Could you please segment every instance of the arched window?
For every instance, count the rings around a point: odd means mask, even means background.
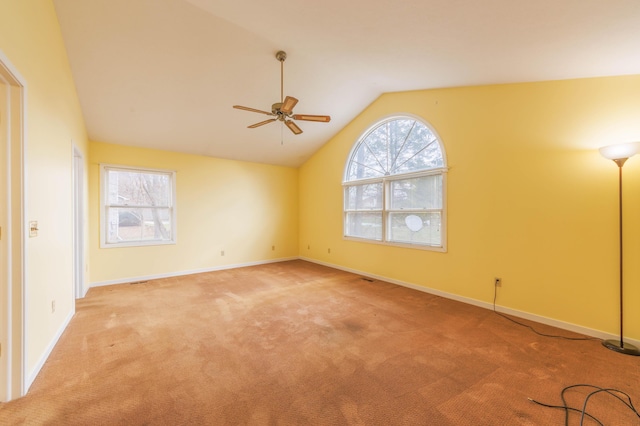
[[[354,145],[345,168],[344,183],[344,237],[390,244],[426,248],[445,251],[445,203],[446,163],[442,145],[435,131],[422,121],[411,116],[393,116],[377,123],[365,132]]]

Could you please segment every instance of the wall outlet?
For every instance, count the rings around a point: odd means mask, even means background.
[[[275,245],[272,245],[272,251],[275,251]]]
[[[502,285],[502,279],[498,277],[494,278],[494,285],[497,287],[501,287]]]
[[[328,249],[328,254],[332,253],[331,252],[331,250],[329,247]]]
[[[51,309],[52,313],[55,313],[56,308],[56,304],[55,300],[52,300],[51,305]]]
[[[221,256],[224,256],[225,254],[224,250],[221,251]]]

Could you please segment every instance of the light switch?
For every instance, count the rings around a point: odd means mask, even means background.
[[[36,221],[30,221],[29,224],[29,236],[32,237],[36,237],[38,234],[38,222]]]

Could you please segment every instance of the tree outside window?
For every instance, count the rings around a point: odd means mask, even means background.
[[[103,226],[102,239],[103,247],[161,244],[175,243],[175,172],[171,171],[126,168],[122,167],[105,165],[100,167],[103,183],[102,199],[103,211],[101,222]]]

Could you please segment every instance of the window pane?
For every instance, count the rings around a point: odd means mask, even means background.
[[[133,241],[171,241],[171,210],[167,208],[108,208],[107,235],[107,243],[115,243]]]
[[[395,158],[391,171],[391,175],[434,168],[443,166],[443,159],[439,144],[438,144],[435,136],[427,126],[417,124],[408,136],[400,151]]]
[[[369,134],[364,141],[367,148],[375,158],[377,162],[384,171],[388,170],[388,152],[389,138],[390,136],[388,126],[382,125]]]
[[[424,143],[421,143],[422,146],[418,146],[413,144],[406,148],[397,159],[391,174],[395,175],[396,174],[407,173],[416,170],[430,169],[432,168],[441,167],[443,163],[439,147],[436,142],[424,147]],[[410,148],[420,148],[414,150]]]
[[[392,181],[391,184],[391,193],[390,206],[392,210],[405,209],[442,209],[442,175],[431,175],[422,177]]]
[[[350,212],[346,214],[345,225],[346,234],[347,236],[364,238],[376,240],[382,240],[382,212]]]
[[[170,178],[169,174],[146,172],[115,170],[108,170],[108,177],[109,186],[107,203],[111,205],[148,206],[155,206],[170,207],[171,191]]]
[[[441,245],[441,212],[430,212],[428,213],[389,213],[389,239],[390,241],[437,246]]]
[[[412,152],[406,152],[411,145],[411,140],[416,138],[416,133],[415,129],[417,125],[416,120],[402,119],[398,119],[386,123],[385,125],[390,133],[389,146],[390,161],[387,169],[392,175],[394,170],[399,161],[406,161],[405,157],[412,154]],[[418,141],[420,145],[424,146],[424,140]]]
[[[385,167],[386,155],[376,155],[368,144],[362,144],[360,148],[354,154],[349,165],[348,176],[348,180],[352,180],[376,177],[380,177],[385,175]]]
[[[358,185],[346,187],[345,191],[345,208],[348,210],[378,210],[382,209],[382,205],[383,183],[375,183],[373,184]]]

